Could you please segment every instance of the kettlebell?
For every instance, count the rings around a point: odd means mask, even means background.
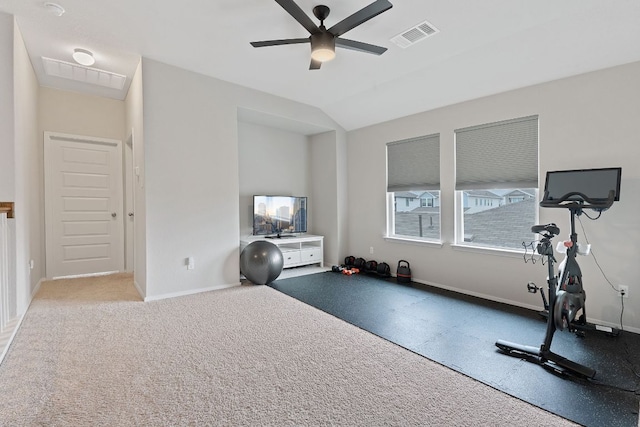
[[[374,260],[370,260],[365,263],[365,272],[370,273],[375,273],[377,270],[378,263]]]
[[[377,274],[384,277],[389,277],[390,275],[390,267],[386,262],[382,262],[377,264]]]
[[[398,283],[411,283],[411,270],[408,261],[404,260],[399,260],[397,268],[397,279]]]

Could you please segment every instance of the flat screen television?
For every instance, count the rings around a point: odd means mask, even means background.
[[[548,201],[559,200],[569,193],[578,192],[596,201],[606,202],[609,197],[609,193],[612,189],[615,193],[614,201],[620,201],[621,167],[613,168],[588,169],[574,170],[548,171],[546,176],[544,200]],[[568,200],[580,201],[582,197],[575,195],[568,198]]]
[[[257,235],[283,237],[292,236],[298,233],[307,233],[307,197],[291,196],[254,195],[253,200],[253,235]]]

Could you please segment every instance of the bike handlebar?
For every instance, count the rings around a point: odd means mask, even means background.
[[[556,236],[559,234],[560,230],[555,223],[551,223],[549,224],[535,225],[531,227],[531,232],[540,234],[543,232],[545,232],[549,234],[551,238]]]
[[[540,203],[540,207],[555,208],[582,209],[604,210],[611,207],[615,199],[615,191],[611,189],[607,199],[593,199],[580,192],[570,192],[557,199],[549,198],[548,190],[546,191],[543,199]]]

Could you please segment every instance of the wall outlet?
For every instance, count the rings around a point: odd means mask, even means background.
[[[626,285],[618,285],[619,292],[623,297],[624,298],[628,298],[629,296],[629,287]]]
[[[374,254],[374,248],[372,245],[370,248],[370,254]]]

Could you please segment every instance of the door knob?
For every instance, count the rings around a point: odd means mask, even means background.
[[[117,213],[116,212],[112,212],[111,215],[114,219],[117,215]]]
[[[129,212],[128,215],[129,217],[133,217],[134,215],[134,213],[133,212]]]

